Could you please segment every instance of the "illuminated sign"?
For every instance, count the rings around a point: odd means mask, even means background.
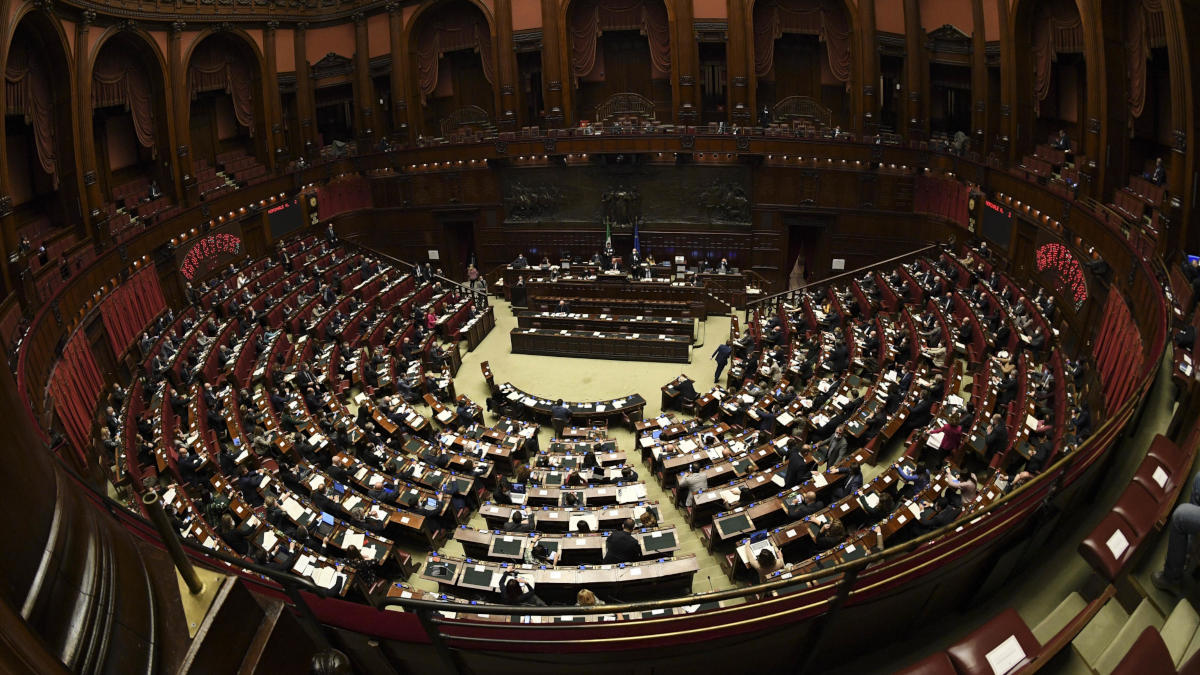
[[[1076,308],[1080,307],[1088,296],[1086,280],[1081,266],[1076,258],[1065,245],[1058,243],[1046,243],[1036,250],[1036,264],[1039,271],[1050,275],[1055,286],[1060,295],[1072,299]]]
[[[198,276],[203,276],[212,269],[237,256],[242,253],[242,239],[237,234],[222,232],[208,235],[196,242],[186,253],[180,263],[180,271],[189,282]]]

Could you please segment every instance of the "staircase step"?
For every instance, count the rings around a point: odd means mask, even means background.
[[[1040,643],[1044,645],[1061,630],[1086,607],[1087,603],[1078,592],[1072,592],[1048,615],[1033,628],[1033,633]]]
[[[1093,665],[1094,670],[1100,675],[1109,675],[1117,666],[1143,631],[1148,627],[1161,628],[1164,621],[1162,616],[1149,600],[1143,599],[1125,624],[1117,633],[1110,643]]]
[[[1129,619],[1129,615],[1114,597],[1102,606],[1095,616],[1080,632],[1072,642],[1073,651],[1089,664],[1095,663],[1109,644],[1112,638]]]
[[[1164,623],[1161,630],[1161,636],[1167,647],[1173,661],[1177,666],[1181,663],[1190,644],[1195,637],[1200,626],[1200,616],[1192,606],[1187,599],[1181,599],[1176,605]]]

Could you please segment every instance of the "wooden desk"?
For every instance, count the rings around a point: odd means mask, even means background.
[[[690,361],[691,337],[678,335],[651,335],[571,330],[553,330],[533,328],[513,328],[510,334],[513,352],[517,353],[584,358],[655,361],[685,363]]]
[[[614,418],[626,422],[631,427],[641,419],[646,403],[641,394],[633,394],[617,399],[589,402],[563,402],[570,412],[569,424],[581,424],[589,427],[592,421],[602,421],[606,427],[609,420]],[[537,419],[549,421],[552,407],[557,401],[528,394],[507,382],[499,386],[500,393],[513,402],[523,404]]]
[[[608,314],[541,312],[518,312],[518,327],[557,330],[566,329],[583,332],[599,331],[609,333],[638,333],[646,335],[679,335],[692,337],[694,333],[694,320],[685,318],[649,315]]]

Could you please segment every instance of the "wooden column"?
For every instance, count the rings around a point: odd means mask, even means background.
[[[571,123],[573,119],[569,87],[572,80],[570,60],[567,56],[570,52],[568,45],[562,43],[565,33],[558,14],[558,2],[554,0],[541,0],[543,36],[542,61],[543,91],[545,110],[545,126],[549,128],[559,128]]]
[[[744,125],[749,124],[753,116],[752,112],[755,108],[756,80],[754,72],[754,47],[750,6],[746,0],[727,0],[728,28],[727,59],[728,108],[729,122]]]
[[[1200,35],[1200,15],[1194,11],[1184,11],[1180,0],[1166,0],[1163,5],[1172,93],[1170,104],[1172,137],[1171,151],[1164,157],[1167,173],[1167,189],[1170,196],[1163,208],[1171,220],[1167,236],[1161,241],[1166,259],[1172,260],[1184,250],[1195,251],[1199,245],[1193,225],[1197,216],[1195,208],[1183,208],[1194,203],[1196,152],[1187,152],[1189,137],[1196,138],[1197,117],[1193,101],[1200,90],[1200,64],[1193,64],[1189,50],[1189,36]]]
[[[1017,67],[1015,29],[1010,11],[1009,0],[986,0],[996,3],[999,19],[1001,66],[1001,98],[999,132],[1002,138],[993,140],[993,146],[997,140],[1002,144],[1001,158],[1010,163],[1016,158],[1017,119],[1016,110],[1018,105],[1017,94],[1018,80],[1028,82],[1026,78],[1021,78]]]
[[[96,249],[101,250],[111,244],[106,215],[102,209],[104,200],[98,180],[96,151],[94,135],[92,131],[91,74],[89,59],[91,52],[89,35],[91,22],[95,20],[95,13],[89,10],[83,14],[80,22],[76,24],[76,87],[79,110],[78,120],[79,152],[84,189],[80,205],[87,234]],[[10,244],[6,233],[6,247]]]
[[[904,0],[904,15],[906,39],[905,70],[905,119],[902,126],[906,138],[910,140],[925,140],[927,136],[925,130],[928,123],[922,110],[928,97],[923,88],[926,81],[925,37],[921,22],[919,0]]]
[[[1092,198],[1103,199],[1107,197],[1108,168],[1106,163],[1108,130],[1110,122],[1107,118],[1108,112],[1106,65],[1103,30],[1098,2],[1082,2],[1079,7],[1084,33],[1086,84],[1086,97],[1082,148],[1087,157],[1087,169],[1094,175]],[[1034,138],[1035,142],[1045,140]],[[1119,74],[1123,77],[1122,69]]]
[[[300,155],[310,159],[320,149],[315,147],[315,101],[306,50],[306,34],[307,22],[297,22],[294,31],[294,40],[297,116],[300,128]]]
[[[267,119],[267,164],[272,170],[280,163],[281,155],[284,151],[285,141],[282,124],[282,104],[279,91],[277,65],[277,30],[280,22],[272,20],[267,22],[263,32],[264,72],[263,82],[264,98],[264,113]]]
[[[360,153],[368,151],[373,147],[376,134],[373,106],[374,89],[370,74],[369,39],[366,13],[360,11],[353,14],[355,44],[353,85],[355,114],[355,135],[358,141]]]
[[[674,9],[675,15],[674,30],[671,35],[673,56],[672,71],[673,105],[676,123],[695,126],[699,118],[700,98],[698,88],[698,45],[694,30],[693,3],[689,0],[675,2]]]
[[[992,141],[988,137],[989,122],[988,95],[988,78],[986,58],[986,29],[983,4],[984,0],[972,0],[973,27],[972,32],[972,133],[971,137],[972,149],[985,157]]]
[[[199,197],[193,164],[190,154],[191,137],[190,132],[190,98],[188,90],[187,64],[183,60],[183,51],[181,35],[186,28],[186,22],[176,21],[171,24],[169,40],[169,56],[175,117],[176,141],[175,151],[176,155],[176,180],[177,192],[181,197],[181,203],[185,206],[192,206],[199,202]]]
[[[875,0],[863,0],[859,5],[859,16],[860,24],[859,37],[861,104],[859,127],[864,134],[873,134],[877,132],[881,110],[880,104],[882,92],[880,92],[879,57],[876,30]]]
[[[390,78],[393,142],[400,144],[407,144],[409,137],[408,100],[406,84],[409,80],[408,70],[410,61],[404,39],[403,22],[403,6],[398,2],[390,2],[386,5],[389,17],[389,43],[392,60]]]
[[[513,36],[511,0],[495,0],[494,8],[495,26],[495,34],[492,41],[495,54],[494,62],[497,81],[494,86],[497,105],[495,117],[499,128],[503,130],[515,130],[518,125],[517,109],[518,105],[518,98],[516,94],[517,80],[516,56],[513,46]]]

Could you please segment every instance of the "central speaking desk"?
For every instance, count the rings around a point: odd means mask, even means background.
[[[532,328],[513,328],[510,334],[512,351],[516,353],[571,357],[688,363],[690,359],[691,336],[666,335],[573,330],[555,330]]]
[[[559,330],[564,329],[580,331],[633,332],[644,334],[684,335],[692,338],[694,332],[694,321],[688,318],[665,316],[595,313],[583,313],[543,311],[528,311],[517,314],[518,327]]]
[[[608,314],[646,314],[669,310],[674,312],[676,307],[686,307],[687,315],[702,320],[709,313],[725,313],[729,308],[716,299],[705,287],[679,282],[631,280],[623,276],[601,275],[591,278],[548,280],[525,280],[530,307],[539,307],[540,299],[567,298],[580,309],[585,305],[600,304]]]

